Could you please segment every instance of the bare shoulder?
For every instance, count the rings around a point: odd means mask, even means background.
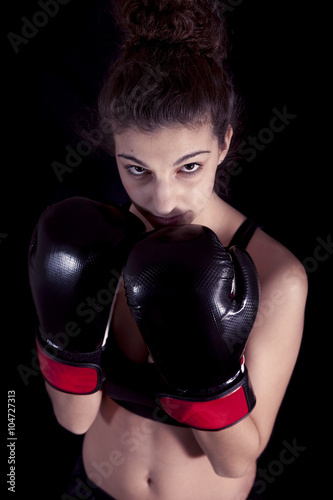
[[[264,232],[258,228],[247,249],[257,268],[259,278],[261,293],[258,313],[253,334],[254,339],[260,339],[260,347],[270,343],[283,345],[290,350],[294,358],[297,354],[303,333],[304,315],[308,289],[307,275],[304,268],[300,261],[284,246]]]
[[[267,291],[272,292],[273,287],[277,293],[278,290],[289,295],[293,295],[297,294],[300,300],[305,300],[307,293],[307,278],[305,270],[301,262],[284,246],[276,240],[260,229],[258,229],[251,240],[247,249],[253,260],[257,269],[262,290],[266,297]]]
[[[276,416],[286,390],[297,360],[302,340],[304,325],[304,316],[307,294],[307,277],[304,268],[297,258],[286,248],[261,230],[257,230],[248,247],[248,251],[257,267],[261,289],[261,293],[257,317],[246,348],[245,357],[250,376],[257,398],[257,404],[252,416],[261,432],[263,449],[268,440],[273,427]]]

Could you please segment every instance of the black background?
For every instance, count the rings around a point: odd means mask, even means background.
[[[74,133],[73,117],[78,110],[94,104],[103,79],[114,56],[117,37],[105,0],[71,0],[24,44],[19,44],[16,54],[7,36],[9,32],[22,36],[23,16],[30,20],[41,8],[36,1],[13,1],[2,17],[1,137],[0,200],[1,342],[3,431],[1,436],[3,491],[8,498],[61,499],[72,465],[80,451],[82,439],[63,430],[54,419],[33,352],[36,318],[30,295],[27,274],[27,252],[30,236],[37,218],[46,205],[62,197],[79,194],[121,202],[127,200],[116,176],[113,159],[90,154],[60,182],[51,166],[54,161],[65,163],[68,144],[75,148],[81,139]],[[320,238],[325,241],[332,237],[329,141],[325,133],[331,123],[325,86],[330,60],[325,54],[324,19],[331,13],[305,2],[228,0],[228,21],[233,45],[230,61],[247,105],[246,137],[255,137],[270,124],[274,108],[297,116],[248,162],[248,155],[240,160],[241,174],[232,177],[233,203],[263,226],[266,231],[285,245],[306,265],[310,285],[303,344],[293,377],[282,405],[270,443],[258,464],[261,469],[280,471],[266,487],[270,498],[301,498],[305,493],[313,498],[322,498],[329,481],[324,469],[330,442],[330,388],[327,369],[330,363],[332,254],[327,250],[327,260],[317,261],[314,256]],[[5,475],[8,471],[7,424],[7,393],[10,389],[16,391],[16,494],[8,493]],[[306,448],[291,464],[280,467],[277,463],[285,442]]]

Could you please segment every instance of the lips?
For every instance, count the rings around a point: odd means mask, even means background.
[[[181,224],[185,214],[181,214],[170,218],[166,218],[158,217],[151,215],[149,215],[149,220],[152,224],[154,226],[163,226],[176,225]]]

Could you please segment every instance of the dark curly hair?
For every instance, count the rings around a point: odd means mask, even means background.
[[[221,147],[230,124],[234,133],[229,154],[224,162],[224,167],[233,156],[237,148],[237,133],[242,105],[235,91],[231,76],[225,62],[228,50],[228,41],[225,23],[221,16],[221,8],[218,0],[121,0],[114,2],[114,14],[123,34],[119,56],[112,68],[100,93],[98,103],[98,122],[99,130],[108,130],[100,146],[114,156],[114,135],[130,128],[151,132],[161,127],[179,124],[191,127],[210,122]],[[218,175],[221,185],[221,170]]]

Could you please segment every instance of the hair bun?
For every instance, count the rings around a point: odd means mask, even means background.
[[[200,52],[213,57],[217,56],[222,58],[226,56],[227,42],[225,27],[219,13],[219,0],[159,0],[118,0],[117,5],[118,15],[125,34],[125,47],[140,43],[155,42],[174,44],[178,43],[187,44],[193,51]]]

